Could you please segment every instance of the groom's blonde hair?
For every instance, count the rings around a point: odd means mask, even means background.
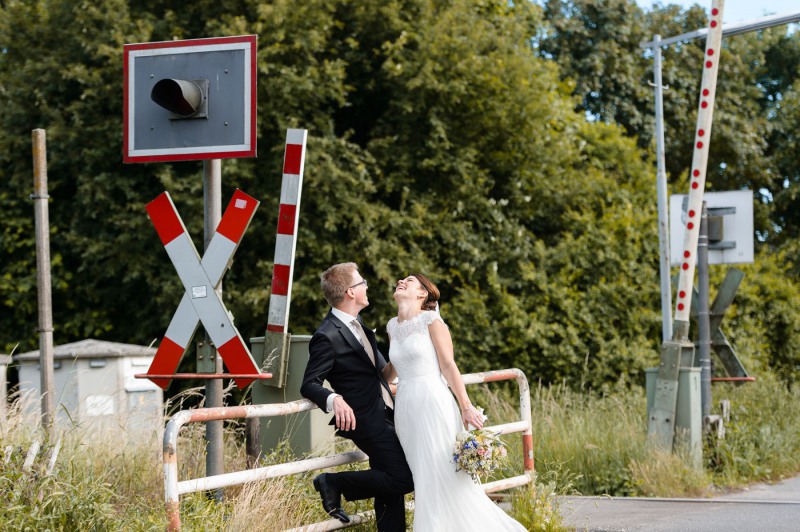
[[[353,262],[347,262],[333,265],[321,274],[321,289],[326,300],[331,307],[336,307],[344,298],[345,294],[352,283],[353,273],[358,270],[357,264]]]

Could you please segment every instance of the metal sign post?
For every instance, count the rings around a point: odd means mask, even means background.
[[[127,163],[190,160],[203,160],[205,249],[203,259],[198,255],[168,194],[163,194],[148,205],[148,212],[186,290],[147,376],[165,388],[201,321],[207,337],[198,346],[197,370],[206,374],[206,406],[222,407],[222,358],[240,389],[256,379],[271,376],[260,372],[221,300],[221,279],[258,202],[242,194],[234,199],[225,216],[221,216],[221,158],[256,157],[256,35],[133,44],[124,45],[124,142],[123,161]],[[222,422],[213,421],[207,424],[207,474],[222,474]],[[223,492],[217,491],[214,498],[221,499]],[[230,210],[233,222],[226,224]]]
[[[660,36],[655,34],[654,61],[654,82],[656,127],[657,165],[657,177],[656,181],[660,260],[660,269],[662,312],[662,341],[666,342],[672,338],[672,322],[670,314],[672,306],[670,280],[670,264],[669,239],[667,209],[667,181],[665,167],[664,131],[663,122],[663,92],[664,88],[662,78]]]
[[[697,316],[698,338],[697,348],[699,365],[701,369],[701,413],[704,419],[710,414],[711,394],[711,373],[709,303],[709,280],[708,249],[709,245],[708,232],[708,210],[706,201],[703,201],[701,209],[701,217],[697,251],[698,291],[699,295],[697,307]]]
[[[217,159],[203,160],[204,208],[204,253],[208,252],[211,243],[221,220],[221,160]],[[206,426],[206,475],[211,476],[224,474],[224,425],[222,421],[207,421]],[[222,373],[223,364],[207,327],[205,327],[204,342],[210,349],[202,349],[199,345],[197,351],[197,370],[217,374]],[[223,407],[224,402],[224,395],[222,379],[205,379],[205,402],[209,408]],[[224,491],[220,488],[209,492],[210,496],[219,503],[223,500]],[[222,294],[222,280],[220,276],[213,290],[221,300]],[[204,368],[200,361],[204,351],[211,359],[211,364]],[[251,219],[255,209],[250,214]]]

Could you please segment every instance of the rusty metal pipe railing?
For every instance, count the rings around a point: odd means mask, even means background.
[[[461,377],[465,385],[500,381],[505,380],[516,379],[519,391],[520,409],[520,415],[521,421],[527,423],[527,429],[522,431],[524,470],[527,473],[534,471],[534,461],[532,437],[532,427],[531,406],[529,385],[525,374],[520,370],[516,368],[498,370],[480,373],[466,374]]]
[[[261,405],[251,405],[183,410],[175,414],[166,425],[163,442],[163,461],[165,485],[165,502],[168,521],[167,529],[171,531],[181,530],[179,497],[183,494],[220,488],[368,460],[367,456],[361,451],[354,451],[242,471],[182,481],[178,481],[178,463],[177,440],[181,428],[188,423],[233,419],[282,416],[312,410],[318,407],[309,400],[304,399],[291,402]],[[516,379],[519,388],[521,420],[486,428],[505,433],[522,432],[524,474],[483,484],[483,488],[487,493],[499,491],[526,484],[531,481],[534,468],[532,440],[530,395],[527,379],[522,371],[516,368],[479,373],[467,374],[461,376],[465,385]],[[305,530],[335,530],[343,527],[339,520],[331,520],[301,528]],[[358,521],[369,518],[368,511]]]

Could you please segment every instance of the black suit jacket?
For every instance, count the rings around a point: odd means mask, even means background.
[[[356,418],[356,429],[348,431],[338,431],[339,435],[353,439],[372,436],[383,430],[386,422],[386,407],[382,397],[380,387],[389,388],[381,373],[386,364],[386,360],[377,347],[374,333],[367,327],[363,327],[375,354],[376,364],[372,363],[364,348],[347,325],[329,312],[313,335],[309,345],[309,359],[300,391],[302,396],[314,402],[325,412],[328,398],[332,392],[323,386],[323,381],[327,380],[335,392],[341,395],[353,410]],[[331,419],[331,424],[335,424],[335,419]]]

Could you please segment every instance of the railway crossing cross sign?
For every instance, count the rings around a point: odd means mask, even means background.
[[[164,192],[145,207],[185,289],[183,296],[148,371],[152,375],[173,374],[201,321],[231,373],[259,375],[260,371],[216,290],[230,265],[234,253],[259,204],[257,200],[237,189],[234,194],[201,260],[168,192]],[[251,383],[254,379],[240,377],[234,379],[240,390]],[[169,379],[151,378],[156,384],[165,389],[169,383]]]

